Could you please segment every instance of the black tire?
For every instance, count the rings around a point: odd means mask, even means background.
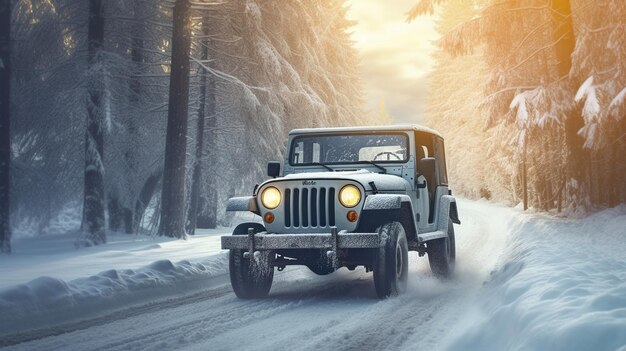
[[[251,254],[248,258],[244,258],[244,252],[248,250],[231,249],[229,253],[229,268],[231,285],[237,297],[243,299],[262,298],[267,296],[271,288],[273,280],[274,272],[273,261],[275,257],[274,251],[268,250],[260,251],[260,255],[255,258]],[[255,223],[244,223],[235,228],[232,235],[247,235],[248,228],[252,228],[258,233],[266,230],[261,224]],[[256,261],[253,265],[251,259]]]
[[[454,273],[456,255],[455,244],[455,236],[453,224],[450,220],[448,227],[448,237],[427,242],[427,252],[432,273],[439,278],[448,278]]]
[[[406,291],[408,276],[408,245],[405,231],[402,225],[397,222],[391,222],[378,227],[379,239],[381,242],[381,246],[376,252],[373,264],[373,270],[374,280],[377,296],[382,299],[392,296],[396,296]]]

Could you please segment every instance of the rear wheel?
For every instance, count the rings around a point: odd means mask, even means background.
[[[231,285],[237,297],[244,299],[259,298],[267,296],[271,288],[274,272],[273,262],[275,257],[274,251],[268,250],[260,251],[256,257],[252,254],[243,257],[246,250],[236,249],[231,249],[229,253],[229,268]],[[245,223],[237,226],[233,232],[233,235],[248,235],[248,228],[252,228],[256,233],[265,231],[265,229],[261,224],[255,223]]]
[[[455,264],[455,235],[453,225],[454,224],[450,221],[448,225],[448,236],[444,238],[434,240],[427,242],[427,251],[431,270],[436,277],[443,278],[447,278],[451,276],[454,270]]]
[[[374,281],[377,294],[379,298],[384,298],[401,294],[406,290],[408,275],[408,245],[404,228],[399,222],[391,222],[378,227],[379,240],[381,241],[381,245],[377,251],[373,266]]]

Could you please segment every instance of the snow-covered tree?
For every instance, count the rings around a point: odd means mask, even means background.
[[[200,66],[210,73],[208,81],[215,85],[215,111],[213,117],[207,116],[209,124],[205,140],[212,145],[205,148],[199,204],[198,226],[214,226],[216,217],[225,221],[223,204],[227,197],[251,191],[254,185],[264,179],[267,161],[282,159],[287,131],[296,127],[363,124],[365,119],[362,115],[357,59],[347,31],[351,24],[346,20],[342,1],[325,1],[310,3],[295,1],[274,2],[254,1],[242,1],[209,7],[211,34],[198,41],[209,47],[209,62]]]
[[[130,2],[123,1],[113,2],[108,6],[107,19],[110,24],[107,28],[107,40],[105,44],[107,55],[107,70],[110,74],[109,89],[111,96],[110,109],[111,113],[110,130],[106,137],[105,163],[108,167],[106,180],[109,230],[133,233],[137,232],[146,208],[158,189],[158,185],[163,173],[164,135],[167,111],[171,30],[169,23],[171,19],[171,8],[152,1],[138,0]]]
[[[105,195],[104,178],[105,174],[104,155],[104,141],[107,98],[106,94],[104,67],[102,63],[105,21],[104,16],[104,5],[102,0],[90,0],[87,41],[87,59],[88,63],[87,84],[87,119],[85,137],[85,158],[84,181],[83,214],[82,227],[86,235],[78,241],[79,245],[101,244],[106,242],[105,221]]]
[[[584,0],[572,0],[574,21],[578,39],[572,58],[573,65],[571,75],[577,75],[579,83],[575,92],[574,100],[577,104],[584,123],[577,133],[584,138],[584,147],[591,153],[590,176],[591,201],[595,204],[613,206],[625,200],[626,194],[626,185],[622,178],[626,168],[624,157],[626,153],[626,110],[624,98],[626,93],[626,4],[622,1],[609,1],[599,2]]]
[[[474,198],[509,198],[512,192],[511,175],[514,170],[499,148],[492,147],[495,138],[499,136],[504,140],[512,138],[512,132],[504,128],[496,127],[497,131],[493,136],[485,132],[485,116],[479,108],[480,101],[484,98],[483,92],[487,66],[483,57],[484,48],[478,47],[473,52],[462,56],[454,55],[445,50],[437,50],[433,57],[435,64],[429,78],[431,83],[430,92],[427,98],[427,112],[424,118],[424,123],[441,132],[446,139],[448,175],[455,191]],[[446,33],[452,30],[458,25],[473,18],[475,14],[474,3],[463,0],[447,0],[441,7],[441,13],[436,25],[437,32]]]
[[[623,147],[617,131],[614,135],[603,132],[612,128],[600,127],[604,121],[614,121],[611,126],[620,131],[619,117],[603,119],[601,111],[609,115],[613,109],[608,95],[618,96],[620,90],[617,83],[606,96],[598,90],[596,74],[600,72],[613,83],[623,80],[623,71],[604,64],[621,55],[620,34],[624,25],[623,6],[619,1],[610,1],[596,7],[595,2],[560,0],[535,0],[527,2],[477,0],[464,3],[473,9],[473,14],[464,18],[448,17],[457,23],[442,33],[441,50],[455,57],[471,57],[477,54],[484,60],[486,71],[478,79],[486,82],[481,98],[480,110],[485,116],[475,113],[475,118],[486,121],[487,130],[483,134],[482,152],[492,150],[491,156],[517,166],[499,173],[498,184],[513,184],[508,194],[495,190],[497,197],[525,203],[542,210],[567,208],[569,212],[584,212],[594,206],[615,204],[617,199],[624,201],[625,194],[622,185],[615,176],[605,182],[602,178],[624,168],[616,158],[608,155],[619,155],[618,149]],[[410,11],[410,17],[434,12],[441,5],[451,5],[451,1],[422,0]],[[608,25],[595,28],[584,22],[583,18],[592,19],[595,24],[604,23],[605,13],[610,13]],[[464,172],[463,176],[468,180],[476,176],[476,172]],[[616,150],[598,150],[605,142]],[[460,85],[454,84],[447,89],[450,95]],[[602,47],[615,48],[609,56]],[[446,75],[465,75],[463,70]],[[609,193],[614,195],[612,202],[605,199]],[[444,95],[437,98],[446,101],[450,96]],[[598,33],[606,33],[602,39],[598,41]],[[602,172],[595,166],[599,163],[603,165]],[[586,79],[594,74],[594,80]],[[595,65],[595,74],[590,68]]]

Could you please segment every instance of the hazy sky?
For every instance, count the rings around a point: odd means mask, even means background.
[[[348,14],[349,18],[359,23],[352,29],[352,36],[357,48],[361,53],[361,71],[365,83],[367,108],[376,112],[383,97],[391,115],[395,118],[396,123],[416,123],[424,112],[425,102],[429,87],[427,76],[432,66],[431,55],[434,49],[434,41],[438,36],[434,28],[434,20],[428,17],[422,17],[410,23],[406,22],[406,12],[419,0],[395,0],[391,1],[375,0],[347,0],[349,8]]]

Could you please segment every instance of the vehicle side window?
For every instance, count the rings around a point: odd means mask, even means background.
[[[435,157],[433,146],[433,138],[432,134],[425,133],[421,132],[416,132],[415,136],[416,146],[416,154],[417,172],[421,173],[419,169],[419,163],[420,159],[427,157]]]
[[[437,139],[436,144],[436,157],[438,165],[439,175],[439,184],[444,185],[448,185],[447,170],[446,166],[445,151],[444,144],[442,139]]]
[[[429,152],[428,148],[424,145],[419,145],[416,147],[420,148],[421,149],[421,153],[420,155],[420,151],[418,148],[418,154],[420,157],[418,158],[423,158],[433,156],[429,154]]]

